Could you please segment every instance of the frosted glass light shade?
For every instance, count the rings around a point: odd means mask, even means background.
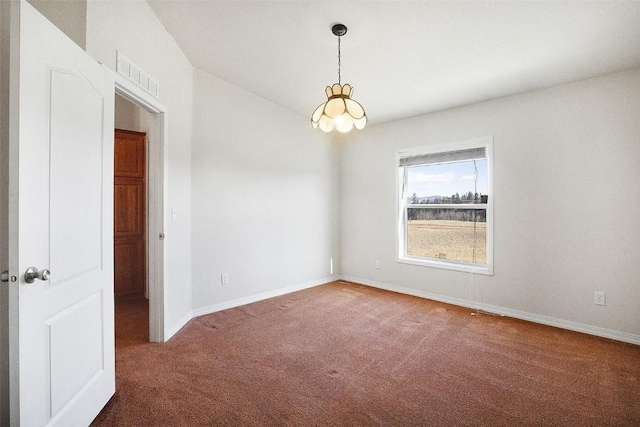
[[[332,86],[327,86],[325,90],[328,100],[317,108],[312,115],[311,121],[313,128],[319,128],[325,132],[330,132],[335,129],[341,132],[349,132],[352,128],[361,129],[365,127],[367,120],[365,112],[362,106],[357,101],[350,99],[354,89],[348,84],[342,86],[337,83]]]

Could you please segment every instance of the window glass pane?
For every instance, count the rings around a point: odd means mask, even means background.
[[[407,208],[407,255],[411,256],[432,258],[469,263],[486,264],[486,210],[482,209],[448,208],[428,208]]]
[[[488,195],[487,174],[487,159],[474,160],[421,166],[412,166],[407,168],[408,172],[407,204],[457,203],[480,203],[481,195]],[[476,202],[476,192],[478,197]]]

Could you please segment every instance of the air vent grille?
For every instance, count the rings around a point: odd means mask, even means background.
[[[153,79],[136,65],[132,63],[129,59],[117,51],[116,71],[135,83],[154,96],[159,98],[159,85],[157,81]]]

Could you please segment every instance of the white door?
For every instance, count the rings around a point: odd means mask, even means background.
[[[110,73],[24,1],[12,2],[11,21],[21,23],[11,28],[11,46],[10,155],[12,164],[10,174],[10,274],[17,276],[17,282],[10,282],[11,423],[26,426],[58,425],[63,426],[88,425],[115,392],[113,295],[113,148],[114,82]],[[35,267],[41,274],[30,283],[25,274],[28,267]]]

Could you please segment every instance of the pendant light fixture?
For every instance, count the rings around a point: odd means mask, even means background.
[[[353,89],[349,84],[341,85],[341,36],[345,35],[347,31],[347,27],[342,24],[337,24],[332,27],[332,33],[338,37],[338,82],[332,86],[327,86],[325,90],[328,100],[319,106],[314,112],[311,119],[313,128],[319,128],[325,132],[330,132],[335,129],[344,133],[349,132],[352,128],[361,129],[365,127],[367,120],[365,112],[363,108],[359,103],[352,99]]]

